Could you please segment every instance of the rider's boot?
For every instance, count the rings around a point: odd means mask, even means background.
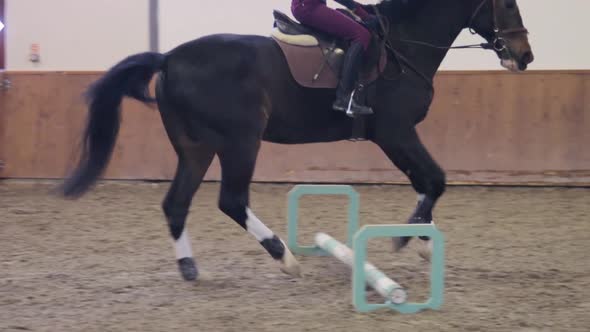
[[[336,98],[335,102],[333,104],[333,109],[346,112],[350,116],[373,114],[373,110],[370,107],[357,103],[354,93],[358,78],[362,58],[364,50],[362,44],[355,42],[353,42],[346,53],[342,69],[342,73],[337,87]]]

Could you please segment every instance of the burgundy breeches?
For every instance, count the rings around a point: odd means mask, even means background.
[[[365,50],[369,47],[371,36],[370,32],[364,27],[349,17],[329,7],[322,0],[292,0],[291,9],[294,17],[301,23],[321,31],[352,42],[360,42]]]

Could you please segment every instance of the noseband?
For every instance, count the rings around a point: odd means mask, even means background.
[[[415,44],[433,48],[446,50],[453,49],[465,49],[478,48],[500,52],[505,51],[509,53],[505,36],[516,33],[528,33],[527,29],[523,27],[521,28],[501,29],[498,25],[496,5],[496,0],[492,0],[492,6],[493,26],[494,38],[493,42],[458,46],[442,46],[434,45],[430,43],[421,41],[402,39],[396,39],[396,41]],[[389,23],[387,19],[380,14],[378,6],[372,5],[378,18],[380,27],[383,34],[383,44],[386,49],[390,51],[398,62],[402,61],[422,78],[428,85],[430,90],[434,90],[432,81],[417,68],[413,65],[411,61],[404,56],[391,45],[389,38]],[[472,34],[477,34],[471,25],[488,0],[482,0],[482,2],[478,5],[470,18],[468,26],[469,30]],[[402,69],[402,73],[406,70]]]
[[[519,28],[502,29],[498,26],[497,19],[497,9],[496,0],[490,0],[492,4],[493,27],[494,37],[491,47],[498,52],[505,51],[507,47],[505,36],[516,33],[528,33],[527,29],[523,27]],[[481,10],[488,0],[482,0],[474,12],[469,21],[468,27],[471,34],[475,35],[476,31],[472,27],[473,22]]]

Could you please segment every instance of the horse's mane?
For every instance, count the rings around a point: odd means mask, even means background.
[[[432,0],[381,0],[377,5],[382,14],[386,15],[393,23],[397,23],[405,20],[409,18],[415,17],[416,13],[422,8],[424,4]]]

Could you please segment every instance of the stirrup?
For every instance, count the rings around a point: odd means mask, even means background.
[[[353,118],[357,115],[366,115],[373,114],[373,112],[370,107],[366,106],[360,106],[359,104],[359,107],[365,108],[369,111],[354,112],[353,113],[352,108],[354,101],[354,97],[356,92],[356,88],[355,90],[353,90],[350,96],[350,97],[346,111],[346,115]]]
[[[356,93],[356,89],[354,90],[353,90],[350,96],[349,102],[348,105],[346,112],[346,115],[350,117],[354,117],[354,114],[351,109],[355,93]]]

